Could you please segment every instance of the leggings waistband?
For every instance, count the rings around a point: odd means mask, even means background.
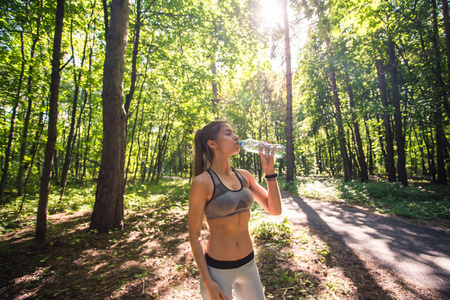
[[[254,259],[254,252],[252,251],[249,255],[241,259],[232,261],[227,261],[217,260],[211,257],[206,253],[205,254],[205,258],[208,266],[218,269],[233,269],[241,267]]]

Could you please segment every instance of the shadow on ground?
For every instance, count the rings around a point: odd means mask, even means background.
[[[73,215],[60,215],[64,220],[52,218],[46,246],[39,246],[34,241],[34,232],[25,231],[5,237],[0,245],[0,298],[11,299],[39,298],[44,299],[55,298],[78,299],[96,298],[139,299],[156,299],[184,277],[193,275],[187,272],[188,266],[191,262],[187,246],[187,230],[185,214],[167,214],[170,205],[135,214],[125,220],[126,227],[120,231],[112,231],[107,234],[98,234],[87,232],[91,213],[80,213]]]

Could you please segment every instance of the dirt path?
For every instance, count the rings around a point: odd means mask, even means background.
[[[364,261],[373,261],[388,269],[392,270],[401,275],[405,280],[418,285],[435,290],[443,294],[446,299],[450,299],[450,234],[447,232],[413,224],[400,219],[369,213],[361,209],[304,198],[289,194],[283,192],[283,215],[288,217],[294,225],[308,225],[319,232],[343,243],[357,256]]]

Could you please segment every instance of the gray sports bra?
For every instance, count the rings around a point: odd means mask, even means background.
[[[212,198],[205,204],[204,212],[207,220],[222,218],[234,215],[242,212],[249,211],[254,201],[252,192],[249,190],[247,181],[243,177],[238,171],[232,168],[241,183],[241,187],[239,190],[235,191],[228,189],[221,181],[212,169],[207,169],[207,171],[210,175],[214,184],[214,190]]]

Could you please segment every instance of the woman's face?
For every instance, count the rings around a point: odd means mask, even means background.
[[[239,136],[236,135],[230,124],[224,123],[219,131],[215,140],[214,141],[216,145],[217,145],[216,150],[224,152],[229,153],[232,155],[240,153],[239,152],[240,148],[238,144]]]

